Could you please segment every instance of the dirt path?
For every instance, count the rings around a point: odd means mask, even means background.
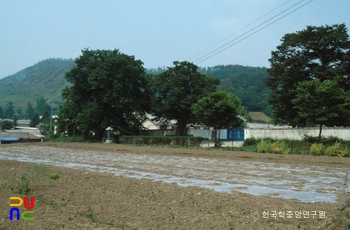
[[[348,159],[343,158],[266,154],[213,150],[142,147],[117,145],[69,143],[39,143],[35,144],[0,145],[1,172],[0,184],[9,184],[31,167],[29,162],[48,166],[37,175],[44,174],[42,179],[33,180],[33,193],[37,200],[35,221],[22,221],[12,222],[8,220],[9,198],[14,193],[0,186],[0,191],[8,195],[0,199],[3,216],[0,228],[15,226],[36,229],[59,228],[63,227],[74,228],[85,228],[96,227],[100,228],[141,229],[335,229],[339,227],[331,219],[336,217],[347,167]],[[54,181],[48,179],[49,172],[58,171],[60,178]],[[91,203],[83,203],[87,198]],[[52,220],[44,222],[44,217]]]

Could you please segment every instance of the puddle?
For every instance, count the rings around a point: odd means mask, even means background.
[[[44,147],[37,147],[33,146],[25,147],[15,146],[2,149],[0,149],[0,159],[13,160],[25,162],[32,162],[64,167],[86,170],[103,173],[110,173],[116,176],[120,176],[139,179],[144,178],[171,184],[175,184],[182,187],[195,186],[212,189],[217,192],[230,193],[237,191],[258,196],[263,195],[288,199],[295,199],[304,202],[335,202],[336,198],[335,192],[339,191],[342,187],[345,176],[345,172],[334,170],[327,171],[324,167],[313,166],[305,167],[292,167],[286,164],[224,160],[189,157],[131,154],[108,152],[86,151]]]

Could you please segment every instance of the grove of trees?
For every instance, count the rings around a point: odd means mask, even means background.
[[[157,120],[176,120],[177,124],[176,135],[186,135],[186,125],[190,123],[195,123],[199,120],[192,114],[191,106],[207,94],[216,90],[220,82],[218,79],[207,76],[198,72],[198,67],[192,63],[186,62],[174,62],[174,67],[169,68],[168,70],[154,77],[151,82],[152,91],[154,96],[152,106],[152,112],[157,118]]]
[[[156,120],[177,120],[177,126],[176,135],[186,135],[186,125],[190,123],[203,123],[199,115],[195,115],[192,106],[207,95],[216,91],[220,82],[218,78],[212,78],[200,73],[197,66],[188,62],[174,62],[174,66],[152,77],[146,74],[141,61],[115,50],[94,50],[84,49],[81,56],[76,59],[74,67],[66,75],[67,81],[73,84],[61,91],[65,102],[59,109],[58,127],[61,132],[66,132],[70,135],[81,134],[86,138],[94,138],[99,141],[102,137],[106,128],[110,127],[124,134],[135,134],[139,133],[143,119],[146,113],[154,114]],[[235,121],[239,119],[236,115],[246,115],[237,98],[229,96],[228,98],[222,97],[224,108],[227,112],[235,112],[235,114],[221,113],[214,115],[217,111],[212,109],[206,113],[223,120],[233,119]],[[218,127],[222,124],[211,124]],[[229,109],[237,106],[236,110]]]
[[[345,24],[337,24],[329,26],[309,26],[304,30],[284,35],[282,42],[273,53],[270,59],[271,67],[267,70],[270,76],[265,79],[265,83],[271,90],[271,94],[268,101],[273,107],[273,122],[276,124],[287,124],[294,127],[298,126],[301,127],[319,125],[321,137],[322,125],[333,126],[349,126],[349,114],[350,106],[349,102],[350,90],[350,41]]]

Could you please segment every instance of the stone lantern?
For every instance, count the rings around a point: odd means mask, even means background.
[[[111,133],[113,129],[114,128],[109,127],[107,129],[106,127],[107,135],[107,141],[106,139],[105,143],[112,143],[111,137]]]

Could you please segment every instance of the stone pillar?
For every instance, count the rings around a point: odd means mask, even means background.
[[[106,139],[105,143],[112,143],[111,137],[111,133],[113,129],[111,127],[107,127],[109,128],[106,128],[107,134],[107,141]]]

